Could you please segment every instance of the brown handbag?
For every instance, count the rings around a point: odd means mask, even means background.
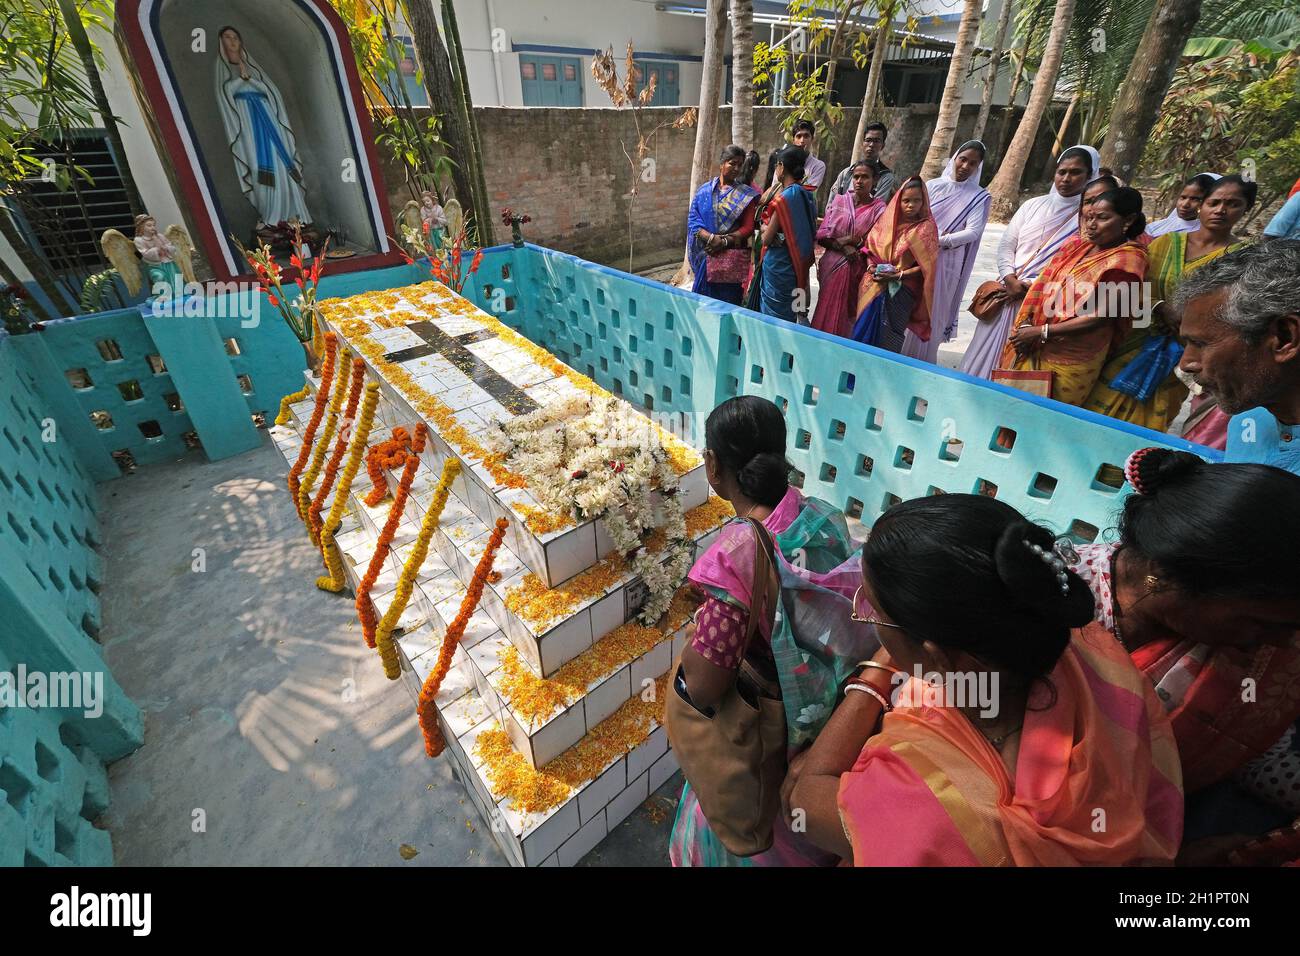
[[[1009,294],[1001,282],[996,280],[990,280],[982,283],[978,286],[971,302],[968,307],[968,311],[981,321],[991,321],[997,317],[1009,298]]]
[[[747,659],[761,615],[771,624],[780,592],[771,537],[758,520],[749,521],[758,545],[754,565],[753,598],[745,636],[745,653],[736,680],[710,716],[698,709],[686,694],[680,657],[674,662],[672,686],[668,689],[665,716],[668,737],[684,774],[695,794],[711,830],[731,853],[744,858],[768,850],[773,842],[773,826],[780,809],[780,789],[787,772],[786,721],[779,683],[763,676]]]

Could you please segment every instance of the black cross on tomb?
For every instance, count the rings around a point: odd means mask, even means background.
[[[404,349],[384,355],[386,361],[400,363],[435,354],[441,355],[516,417],[535,411],[541,406],[520,388],[505,378],[465,346],[496,337],[496,333],[485,328],[457,336],[452,336],[427,319],[408,323],[405,327],[421,338],[426,344]]]

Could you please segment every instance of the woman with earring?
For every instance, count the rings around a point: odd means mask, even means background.
[[[805,697],[809,683],[791,671],[810,664],[783,616],[777,620],[764,595],[754,595],[755,563],[762,559],[756,534],[767,535],[777,562],[794,562],[811,572],[827,572],[849,560],[853,547],[842,512],[822,501],[804,496],[788,482],[791,467],[785,458],[786,422],[776,404],[757,396],[738,396],[719,405],[706,420],[704,463],[711,488],[734,507],[738,519],[758,519],[762,532],[743,520],[732,521],[697,559],[688,579],[703,598],[691,637],[674,675],[682,686],[669,688],[703,713],[713,710],[740,680],[757,693],[784,698],[786,711],[816,723],[790,732],[791,744],[805,734],[812,737],[829,714],[835,691],[833,682],[824,700]],[[669,843],[673,866],[754,865],[829,865],[836,859],[812,846],[788,826],[776,821],[771,849],[743,858],[731,854],[711,829],[688,775]]]
[[[953,494],[915,499],[896,505],[878,519],[862,551],[862,584],[852,613],[876,625],[883,650],[846,683],[839,706],[805,757],[787,775],[787,806],[804,809],[811,840],[859,866],[964,865],[1003,866],[1168,863],[1177,851],[1182,829],[1181,778],[1170,725],[1150,685],[1113,638],[1091,622],[1093,598],[1085,582],[1068,567],[1068,549],[1005,503],[980,495]]]
[[[1225,833],[1198,810],[1202,801],[1235,806],[1228,835],[1236,834],[1239,843],[1300,813],[1300,781],[1258,772],[1258,763],[1300,718],[1300,586],[1300,476],[1264,465],[1211,463],[1186,452],[1151,447],[1134,452],[1124,469],[1134,493],[1125,498],[1117,542],[1081,546],[1077,568],[1094,592],[1096,619],[1124,646],[1152,685],[1173,724],[1189,802],[1188,840]],[[1236,792],[1244,788],[1275,809],[1274,817]]]

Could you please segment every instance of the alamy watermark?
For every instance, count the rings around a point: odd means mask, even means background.
[[[24,663],[19,663],[13,671],[0,671],[0,708],[16,708],[81,710],[87,719],[99,718],[103,713],[104,695],[104,672],[63,672],[29,671]]]
[[[241,328],[255,328],[259,326],[263,295],[260,286],[255,283],[231,281],[186,282],[177,274],[171,282],[159,281],[151,285],[149,306],[152,316],[159,317],[190,318],[200,317],[240,319]]]

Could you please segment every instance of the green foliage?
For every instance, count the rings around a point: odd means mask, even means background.
[[[111,307],[107,300],[111,292],[114,297],[118,297],[115,281],[120,274],[114,267],[87,277],[83,284],[79,299],[79,303],[83,313],[93,313],[103,311]]]

